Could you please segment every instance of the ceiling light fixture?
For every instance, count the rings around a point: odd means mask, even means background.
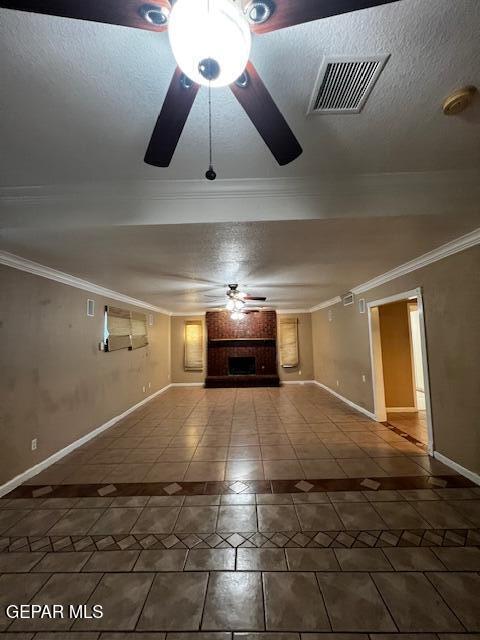
[[[231,319],[236,321],[241,320],[244,316],[244,314],[238,311],[234,311],[231,315]]]
[[[172,50],[179,67],[193,81],[204,86],[219,87],[226,86],[232,83],[243,74],[249,58],[251,46],[251,32],[246,18],[231,0],[177,0],[170,13],[168,33]]]

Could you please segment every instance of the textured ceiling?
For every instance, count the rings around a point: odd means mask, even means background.
[[[380,274],[465,233],[478,226],[479,216],[404,216],[387,218],[243,223],[165,225],[161,226],[98,227],[94,229],[9,231],[5,234],[3,247],[9,251],[164,308],[177,312],[197,311],[224,303],[225,283],[236,282],[246,286],[249,292],[268,296],[268,304],[281,309],[308,308],[342,293]]]
[[[214,149],[218,175],[222,178],[322,175],[326,173],[365,173],[459,169],[480,165],[480,104],[462,117],[446,119],[441,112],[442,99],[452,90],[467,83],[480,84],[479,48],[480,4],[477,0],[403,0],[395,3],[254,37],[252,59],[305,149],[304,156],[286,168],[279,168],[227,87],[214,92]],[[144,153],[174,69],[167,34],[9,11],[0,9],[1,138],[0,185],[16,185],[71,183],[102,180],[202,178],[208,162],[206,91],[200,92],[171,166],[167,171],[143,164]],[[317,71],[324,55],[377,55],[392,55],[362,114],[345,116],[305,116]]]
[[[480,226],[480,98],[461,117],[445,118],[440,103],[453,90],[468,83],[480,86],[480,2],[476,0],[402,0],[397,3],[300,26],[254,38],[252,59],[304,148],[304,155],[287,167],[279,167],[227,88],[214,92],[214,157],[219,180],[213,184],[202,180],[208,162],[206,92],[199,94],[169,170],[147,167],[142,159],[174,68],[167,35],[0,10],[0,248],[176,312],[190,312],[221,303],[224,283],[235,281],[269,297],[269,303],[279,308],[308,308]],[[361,115],[306,116],[307,104],[324,55],[367,55],[392,54]]]

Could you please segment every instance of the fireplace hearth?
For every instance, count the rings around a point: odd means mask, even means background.
[[[229,375],[256,375],[256,357],[247,357],[229,356]]]

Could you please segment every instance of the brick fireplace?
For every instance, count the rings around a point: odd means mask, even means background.
[[[207,375],[205,383],[206,387],[242,387],[279,386],[279,378],[277,368],[276,342],[277,324],[275,311],[265,311],[245,315],[241,320],[232,320],[229,312],[207,312],[206,316],[207,336]]]

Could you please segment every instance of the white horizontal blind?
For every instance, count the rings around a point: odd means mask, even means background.
[[[295,318],[280,320],[279,327],[279,339],[280,363],[283,368],[289,368],[296,367],[299,361],[298,352],[298,320]]]
[[[184,336],[184,369],[187,371],[203,371],[203,325],[202,321],[190,321],[185,321]]]
[[[107,341],[108,351],[117,351],[120,349],[129,349],[131,345],[130,335],[131,331],[130,312],[125,309],[120,309],[117,307],[111,307],[106,307],[107,317],[107,325],[108,337]]]

